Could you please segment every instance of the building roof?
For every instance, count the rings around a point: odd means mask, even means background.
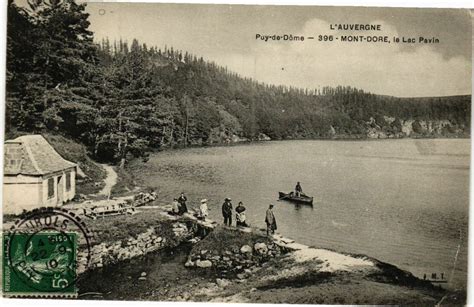
[[[16,175],[20,174],[27,175],[44,175],[55,172],[64,170],[76,166],[76,164],[66,160],[59,155],[43,136],[39,135],[26,135],[5,142],[4,152],[4,175]]]

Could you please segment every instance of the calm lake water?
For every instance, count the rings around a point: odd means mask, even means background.
[[[270,203],[276,204],[274,210],[278,224],[278,232],[301,243],[341,251],[366,254],[408,270],[421,278],[425,272],[428,276],[435,272],[448,278],[450,287],[466,289],[467,279],[467,237],[468,223],[470,140],[463,139],[350,141],[292,141],[270,142],[238,146],[186,149],[154,154],[143,170],[145,183],[158,189],[162,199],[170,200],[184,190],[192,207],[197,207],[201,198],[209,199],[210,218],[222,222],[221,205],[225,197],[232,197],[234,207],[242,200],[247,208],[247,218],[252,226],[264,227],[265,211]],[[299,206],[283,201],[277,201],[278,191],[290,191],[297,181],[301,182],[304,192],[315,197],[314,207]]]

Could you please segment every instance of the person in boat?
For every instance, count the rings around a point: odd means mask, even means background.
[[[246,208],[244,207],[242,202],[240,201],[238,204],[238,205],[235,210],[236,212],[236,226],[239,227],[239,226],[244,227],[248,227],[248,226],[246,222],[246,217],[245,212]]]
[[[208,210],[207,199],[202,199],[201,201],[199,213],[199,219],[204,220],[205,220],[208,215]]]
[[[186,203],[187,199],[187,198],[184,194],[184,192],[183,191],[178,199],[178,202],[180,206],[179,207],[179,215],[183,215],[184,213],[188,212]]]
[[[266,216],[265,220],[267,227],[267,236],[271,235],[269,234],[274,234],[277,229],[276,219],[274,215],[272,210],[273,208],[273,204],[270,204],[269,207],[266,212]]]
[[[303,192],[300,182],[297,182],[296,186],[295,187],[295,193],[297,197],[301,197],[300,196]]]
[[[231,199],[229,198],[225,198],[225,200],[222,206],[222,212],[224,220],[224,225],[226,225],[231,226],[232,222],[232,211],[233,207],[232,206]]]

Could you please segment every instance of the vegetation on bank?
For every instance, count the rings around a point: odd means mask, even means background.
[[[344,86],[306,89],[266,84],[241,76],[201,57],[167,46],[161,48],[140,43],[134,39],[132,43],[104,40],[98,44],[89,28],[88,15],[85,11],[86,3],[78,4],[73,0],[28,1],[27,7],[17,6],[14,0],[8,0],[6,132],[12,134],[18,132],[59,134],[85,145],[93,158],[100,161],[118,163],[123,167],[127,159],[134,157],[146,158],[148,151],[178,146],[220,144],[242,140],[254,140],[266,135],[273,139],[355,137],[400,137],[405,126],[418,137],[469,135],[470,122],[470,96],[415,98],[401,98],[371,94],[355,88]]]

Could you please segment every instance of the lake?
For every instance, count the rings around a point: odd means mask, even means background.
[[[348,141],[281,141],[222,147],[196,148],[162,152],[152,155],[147,164],[140,169],[145,184],[158,189],[160,198],[171,201],[183,190],[186,194],[191,207],[197,208],[202,197],[209,200],[210,218],[222,223],[221,206],[225,197],[230,197],[235,207],[241,200],[247,208],[247,218],[252,226],[264,227],[265,212],[271,202],[275,205],[274,211],[278,224],[278,232],[303,244],[345,252],[365,254],[408,270],[420,277],[443,273],[449,281],[448,287],[465,289],[467,282],[467,258],[469,195],[470,139],[403,139],[398,140]],[[314,207],[299,206],[283,201],[277,201],[279,191],[291,191],[299,180],[305,193],[314,196]]]

